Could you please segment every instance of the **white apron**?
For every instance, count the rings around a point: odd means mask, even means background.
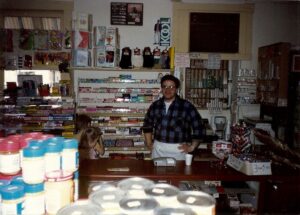
[[[154,139],[154,143],[152,153],[152,160],[153,158],[164,157],[171,157],[177,160],[185,160],[185,153],[178,149],[178,147],[182,144],[174,143],[165,143],[155,140]]]

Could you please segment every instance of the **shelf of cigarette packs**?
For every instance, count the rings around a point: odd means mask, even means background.
[[[25,133],[35,131],[39,131],[52,134],[59,135],[66,137],[73,137],[74,133],[75,126],[74,121],[75,107],[73,98],[69,97],[51,96],[47,97],[18,97],[14,105],[5,106],[2,110],[2,129],[4,130],[4,134],[19,133]]]
[[[160,79],[133,79],[131,75],[125,75],[123,74],[118,77],[111,77],[99,79],[79,79],[78,86],[78,102],[77,113],[85,113],[92,117],[92,124],[100,127],[103,133],[103,138],[106,151],[104,157],[119,153],[128,154],[142,153],[148,155],[151,153],[144,144],[144,141],[141,129],[145,113],[152,102],[159,98],[160,94]]]
[[[207,60],[197,59],[191,59],[191,64],[190,68],[186,68],[185,75],[185,98],[190,101],[198,108],[202,109],[219,110],[226,109],[228,106],[228,61],[222,60],[219,69],[209,69]]]
[[[237,78],[237,103],[241,105],[246,104],[253,104],[257,103],[256,100],[257,79],[255,70],[241,69],[240,68]]]

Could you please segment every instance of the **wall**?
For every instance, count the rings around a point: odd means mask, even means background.
[[[139,3],[143,3],[144,12],[143,17],[143,26],[124,26],[118,25],[119,30],[120,34],[120,42],[121,48],[128,46],[131,48],[140,47],[138,48],[142,49],[146,46],[153,48],[157,47],[153,45],[154,37],[154,25],[158,18],[165,17],[172,17],[172,2],[169,0],[132,0],[128,1],[120,0],[116,1],[106,0],[74,0],[74,11],[79,12],[83,12],[93,14],[93,25],[96,26],[102,25],[106,26],[110,26],[110,2],[129,2],[131,3],[135,2]]]
[[[278,42],[289,42],[295,45],[300,45],[299,37],[300,35],[299,28],[300,2],[293,1],[295,2],[259,2],[255,4],[253,20],[252,47],[252,61],[246,62],[242,62],[242,67],[252,68],[257,69],[257,61],[258,47],[267,45]]]
[[[290,42],[293,44],[300,44],[300,18],[300,1],[255,1],[255,7],[253,17],[252,42],[252,53],[251,60],[247,60],[241,61],[241,68],[257,69],[257,53],[258,47],[277,42]],[[116,2],[135,2],[144,3],[144,26],[119,26],[121,38],[121,47],[127,46],[132,47],[140,47],[151,46],[153,41],[153,27],[157,18],[162,17],[172,17],[172,0],[131,0],[129,1],[119,0]],[[92,13],[94,17],[94,25],[110,25],[110,3],[113,0],[101,0],[101,5],[99,0],[74,0],[74,10],[77,11]],[[237,4],[245,1],[233,0],[228,1],[222,0],[183,0],[180,2],[189,3],[206,3]]]

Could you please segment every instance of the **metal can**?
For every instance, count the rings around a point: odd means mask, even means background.
[[[154,185],[155,183],[151,180],[140,177],[132,177],[130,178],[124,179],[120,181],[117,183],[117,187],[127,192],[127,195],[137,196],[142,197],[142,196],[146,197],[145,191],[144,190]]]
[[[89,200],[94,204],[98,205],[103,209],[105,213],[113,214],[117,214],[121,212],[121,209],[119,203],[126,193],[122,190],[118,188],[114,187],[106,187],[108,188],[101,189],[97,191],[92,192],[89,196]]]
[[[159,208],[159,203],[153,198],[148,197],[142,198],[126,197],[122,199],[119,204],[122,212],[129,215],[153,215],[154,211],[158,206]]]
[[[216,202],[214,198],[210,195],[204,192],[200,191],[182,191],[178,194],[177,198],[178,202],[184,207],[188,207],[192,209],[198,215],[214,215],[216,214],[216,210],[215,206]]]
[[[196,215],[196,213],[189,208],[185,207],[158,207],[156,210],[155,208],[154,215],[176,215],[174,214],[183,215]]]
[[[160,206],[167,206],[174,205],[174,206],[179,204],[177,200],[177,195],[179,194],[180,190],[176,187],[169,184],[163,183],[159,183],[145,189],[145,191],[146,195],[155,199],[160,203]]]
[[[97,205],[93,204],[86,200],[80,200],[65,206],[60,209],[59,210],[56,215],[68,215],[72,214],[85,215],[98,215],[102,214],[102,208]]]

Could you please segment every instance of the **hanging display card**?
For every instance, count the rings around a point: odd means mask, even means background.
[[[111,25],[139,25],[139,26],[143,25],[143,4],[141,3],[130,3],[116,2],[112,2],[111,5]]]

